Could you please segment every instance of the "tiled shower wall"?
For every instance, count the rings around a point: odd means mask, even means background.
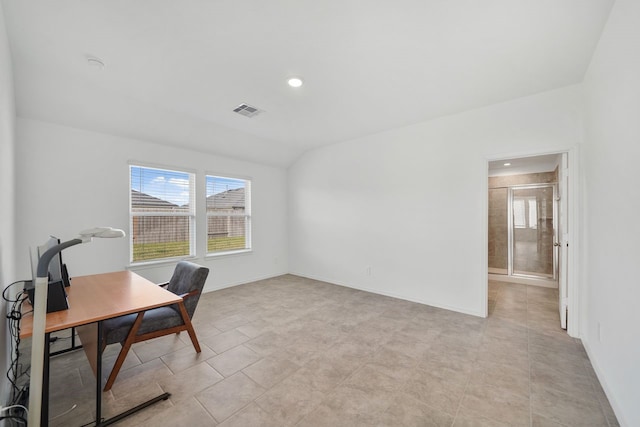
[[[508,225],[507,198],[508,194],[507,187],[514,185],[536,184],[553,183],[557,182],[557,169],[553,172],[549,172],[493,177],[489,177],[488,228],[488,265],[490,269],[496,269],[503,270],[506,274],[508,259]]]
[[[507,188],[489,188],[489,204],[488,227],[488,267],[503,270],[507,270],[508,254],[508,242],[507,195],[508,193]]]

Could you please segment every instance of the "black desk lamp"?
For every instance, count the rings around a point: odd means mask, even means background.
[[[91,241],[93,237],[108,238],[125,237],[123,230],[106,227],[98,227],[80,232],[78,238],[67,241],[50,248],[40,256],[37,267],[37,276],[34,285],[35,297],[34,297],[32,343],[28,422],[30,426],[40,425],[43,390],[44,353],[45,344],[46,312],[48,289],[48,271],[49,265],[54,256],[68,247]]]

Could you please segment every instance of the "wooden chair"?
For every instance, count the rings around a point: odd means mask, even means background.
[[[182,331],[187,331],[195,349],[199,353],[201,349],[191,322],[209,271],[209,269],[186,261],[181,261],[177,265],[170,281],[158,286],[166,286],[168,290],[182,297],[183,301],[174,305],[152,309],[144,312],[131,314],[112,319],[104,320],[103,325],[103,336],[102,349],[111,344],[120,343],[122,348],[104,388],[104,392],[110,390],[123,364],[131,345],[135,343],[174,333],[178,334]]]

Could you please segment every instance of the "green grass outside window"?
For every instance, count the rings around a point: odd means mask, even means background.
[[[139,243],[133,245],[133,261],[136,262],[184,256],[189,256],[189,241],[181,241],[179,242],[147,243]],[[238,237],[217,237],[208,239],[207,250],[208,253],[234,250],[240,250],[245,248],[245,237],[240,236]]]

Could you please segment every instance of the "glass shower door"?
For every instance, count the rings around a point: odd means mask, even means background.
[[[538,185],[515,188],[511,188],[511,232],[512,262],[512,274],[550,278],[555,277],[554,258],[555,223],[555,185]]]

